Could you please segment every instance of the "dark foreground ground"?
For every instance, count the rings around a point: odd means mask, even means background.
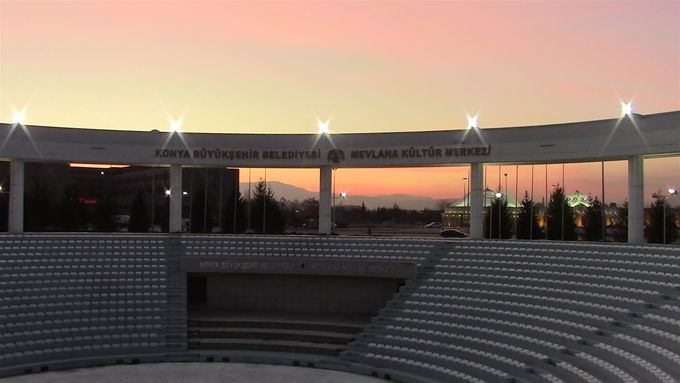
[[[255,364],[229,363],[161,363],[155,364],[125,365],[89,368],[55,372],[40,373],[0,379],[1,383],[55,383],[59,382],[78,383],[120,383],[124,382],[147,383],[182,383],[186,382],[209,383],[371,383],[384,382],[384,380],[343,372],[309,368]]]

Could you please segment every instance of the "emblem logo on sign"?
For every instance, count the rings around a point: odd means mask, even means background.
[[[327,161],[334,163],[338,163],[345,160],[345,158],[344,151],[340,149],[331,149],[333,150],[329,150],[327,157]]]

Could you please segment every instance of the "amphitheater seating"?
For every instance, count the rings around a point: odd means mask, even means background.
[[[346,238],[310,236],[248,236],[244,235],[224,236],[218,235],[202,236],[182,236],[182,242],[185,256],[192,256],[205,255],[229,257],[275,257],[320,258],[398,262],[411,262],[419,265],[424,263],[437,249],[438,243],[432,240],[409,240],[388,238],[382,239],[363,239],[359,238],[350,240]]]
[[[168,257],[166,241],[162,236],[47,234],[6,235],[1,236],[0,271],[0,376],[18,370],[29,371],[37,365],[44,369],[48,361],[89,358],[95,355],[129,355],[159,353],[182,349],[182,341],[172,338],[178,327],[172,322],[177,316],[178,305],[172,294],[182,286],[176,262]]]
[[[535,241],[448,241],[326,237],[73,234],[2,234],[0,244],[0,376],[58,368],[142,360],[224,360],[267,361],[301,364],[289,355],[314,353],[324,365],[404,382],[674,382],[680,380],[680,247]],[[183,256],[323,258],[417,263],[418,271],[364,328],[310,327],[310,322],[292,325],[273,320],[215,322],[187,317],[186,278],[180,264]]]
[[[362,331],[365,324],[364,320],[345,318],[312,317],[308,316],[285,317],[259,314],[241,315],[214,315],[195,313],[188,320],[188,349],[193,350],[236,350],[269,351],[337,356],[340,352],[345,350],[348,343],[354,340],[355,335]]]
[[[581,381],[674,382],[680,375],[680,323],[678,288],[680,284],[680,248],[665,246],[658,247],[516,241],[461,241],[451,245],[441,258],[421,270],[417,278],[409,282],[343,355],[346,360],[377,367],[385,374],[405,374],[406,380],[463,381]]]

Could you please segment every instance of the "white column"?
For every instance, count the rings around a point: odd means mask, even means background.
[[[24,230],[24,161],[13,159],[10,163],[10,189],[9,204],[8,227],[8,231],[12,233],[22,233]]]
[[[483,176],[484,163],[471,163],[471,172],[470,177],[471,189],[469,198],[470,202],[470,239],[483,239],[483,207],[484,203]]]
[[[170,165],[170,195],[169,218],[169,232],[172,233],[181,232],[182,228],[182,165]]]
[[[327,235],[331,234],[331,210],[332,188],[332,167],[325,166],[320,168],[320,184],[319,207],[319,234]]]
[[[644,232],[644,161],[641,155],[628,157],[628,243],[645,243]]]

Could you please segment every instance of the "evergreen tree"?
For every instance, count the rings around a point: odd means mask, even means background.
[[[672,210],[667,204],[665,196],[659,192],[653,195],[654,199],[650,207],[649,216],[649,223],[645,229],[645,235],[649,243],[664,243],[664,225],[665,227],[665,243],[667,244],[675,242],[678,237],[678,230],[675,223],[675,218]]]
[[[301,215],[302,206],[300,202],[296,199],[292,201],[285,200],[283,208],[285,215],[285,219],[289,228],[292,228],[295,232],[295,229],[303,227],[304,221]]]
[[[311,197],[304,200],[301,204],[301,209],[300,214],[306,228],[318,228],[319,202],[316,198]]]
[[[513,223],[509,213],[509,210],[507,206],[507,201],[503,198],[496,198],[489,207],[486,208],[487,212],[485,219],[485,225],[484,234],[486,238],[489,238],[489,234],[491,234],[491,238],[495,239],[499,238],[499,230],[500,232],[500,238],[504,239],[508,239],[512,237],[512,229]],[[491,213],[488,209],[492,209]],[[489,233],[489,229],[491,229],[491,233]],[[499,212],[500,214],[500,221],[499,218]]]
[[[274,194],[271,189],[266,187],[264,181],[260,180],[255,187],[251,208],[251,229],[258,233],[283,233],[286,225],[284,214],[279,203],[275,198]]]
[[[521,203],[521,207],[518,215],[517,224],[517,230],[516,237],[519,239],[544,239],[544,234],[539,225],[537,210],[533,200],[530,200],[526,191],[525,196]],[[530,236],[530,230],[534,231]]]
[[[141,191],[137,193],[134,199],[131,207],[129,223],[128,230],[130,232],[148,232],[150,224],[149,209],[143,192]]]
[[[222,210],[221,223],[220,223],[223,233],[245,233],[247,226],[247,202],[243,196],[238,191],[236,200],[235,201],[233,192],[228,194],[223,202]]]
[[[596,196],[595,200],[590,200],[591,206],[587,207],[584,218],[585,222],[584,239],[587,241],[599,241],[603,240],[602,235],[603,224],[602,219],[602,205]]]
[[[550,200],[547,211],[548,217],[548,239],[553,240],[559,240],[572,241],[577,239],[576,226],[574,221],[572,209],[567,203],[565,196],[564,191],[561,187],[557,186],[553,191],[550,197]]]
[[[628,203],[629,202],[625,201],[622,207],[617,208],[617,217],[614,226],[615,229],[613,233],[614,241],[621,242],[627,242],[628,238]]]

